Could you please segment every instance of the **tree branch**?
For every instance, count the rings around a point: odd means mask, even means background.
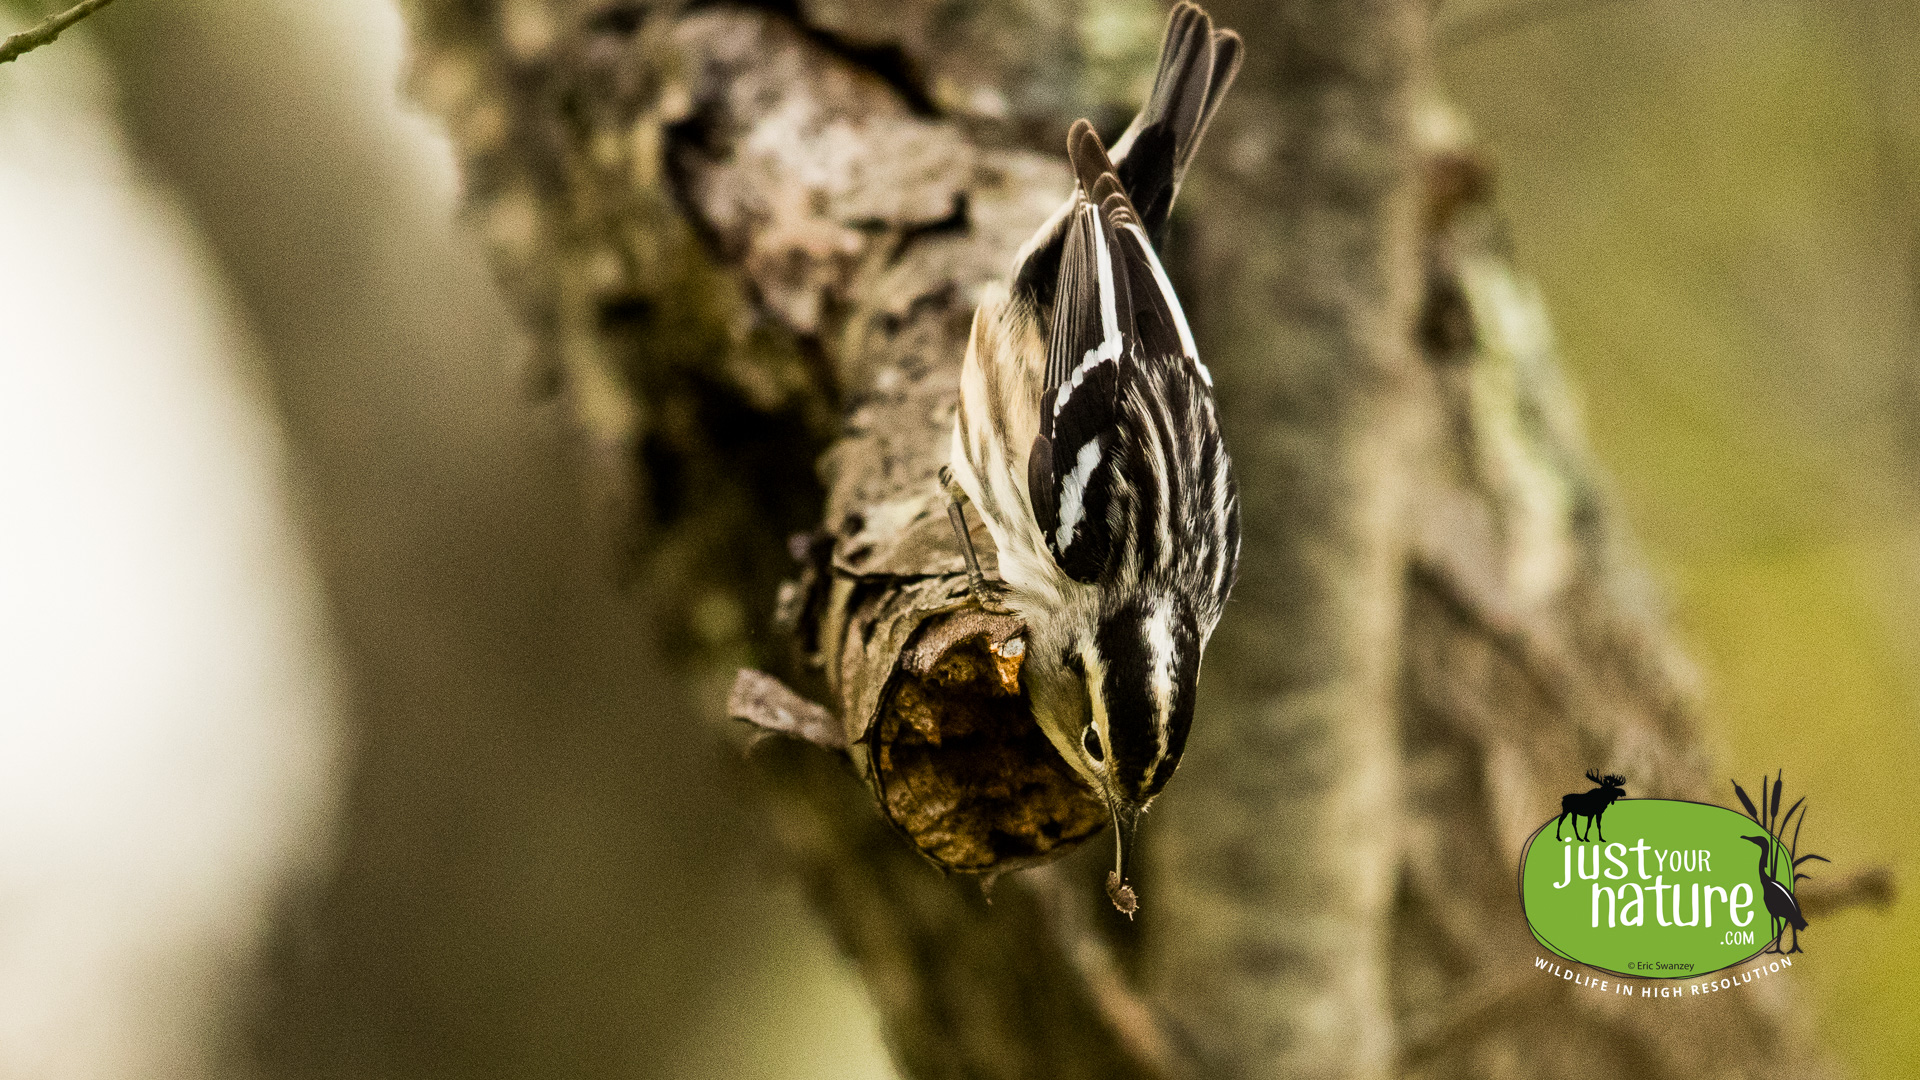
[[[84,0],[71,8],[47,18],[27,30],[10,35],[0,42],[0,63],[9,62],[24,54],[56,40],[64,31],[113,2],[113,0]]]
[[[1716,995],[1683,1032],[1656,1013],[1568,1007],[1565,988],[1525,989],[1531,943],[1511,885],[1521,843],[1556,804],[1560,780],[1600,763],[1630,776],[1638,794],[1701,795],[1707,781],[1684,668],[1582,445],[1538,303],[1499,249],[1485,169],[1431,101],[1424,0],[1221,0],[1215,16],[1246,34],[1249,63],[1197,163],[1169,259],[1216,379],[1247,525],[1241,585],[1216,637],[1186,764],[1146,825],[1138,925],[1106,908],[1096,859],[1065,861],[969,886],[1061,857],[1105,817],[1032,727],[1019,686],[1019,625],[971,606],[938,484],[975,294],[1070,189],[1058,141],[1076,115],[1125,117],[1125,56],[1149,73],[1160,11],[1142,0],[820,0],[738,7],[671,2],[412,0],[415,94],[445,118],[462,156],[471,209],[529,332],[531,382],[562,401],[675,655],[709,700],[774,732],[750,753],[773,837],[867,983],[897,1061],[911,1076],[1484,1076],[1491,1061],[1526,1061],[1555,1076],[1601,1058],[1642,1076],[1818,1074],[1820,1063],[1784,996]],[[1140,12],[1140,49],[1110,30]]]

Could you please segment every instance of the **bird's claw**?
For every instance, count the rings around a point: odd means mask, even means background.
[[[1016,614],[1006,599],[1009,595],[1007,586],[1003,582],[981,576],[969,578],[969,593],[972,599],[989,613],[1004,615]]]

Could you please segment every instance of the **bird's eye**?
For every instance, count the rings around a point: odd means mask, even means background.
[[[1097,762],[1104,762],[1104,751],[1095,728],[1092,724],[1088,724],[1083,733],[1083,743],[1088,754]]]

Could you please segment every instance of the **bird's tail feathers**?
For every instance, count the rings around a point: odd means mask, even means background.
[[[1114,225],[1138,223],[1137,211],[1120,180],[1116,168],[1089,120],[1080,119],[1071,127],[1068,139],[1069,156],[1080,186],[1086,193],[1087,201],[1100,208],[1103,216]]]
[[[1171,12],[1162,46],[1158,71],[1147,102],[1112,149],[1119,179],[1138,210],[1146,231],[1156,244],[1160,243],[1184,174],[1240,66],[1244,50],[1237,32],[1215,28],[1209,15],[1196,4],[1182,1]]]
[[[1110,161],[1101,149],[1102,172],[1111,173],[1148,241],[1155,247],[1163,246],[1171,211],[1186,170],[1241,63],[1244,50],[1238,33],[1215,28],[1210,17],[1198,5],[1182,0],[1170,14],[1154,85],[1147,102],[1114,147]],[[1043,325],[1049,323],[1074,200],[1070,198],[1037,230],[1015,257],[1012,292],[1017,302],[1030,305]],[[1093,131],[1083,119],[1069,136],[1070,154]],[[1083,178],[1082,188],[1096,205],[1104,205],[1105,196],[1096,197],[1078,159],[1075,173]]]

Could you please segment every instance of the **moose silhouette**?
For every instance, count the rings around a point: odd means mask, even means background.
[[[1577,840],[1585,842],[1589,837],[1581,834],[1579,826],[1582,818],[1589,822],[1589,832],[1598,832],[1599,841],[1605,843],[1601,819],[1608,807],[1625,795],[1624,777],[1611,774],[1603,776],[1597,774],[1597,770],[1588,770],[1585,777],[1598,786],[1590,791],[1571,793],[1562,797],[1562,814],[1555,820],[1556,840],[1560,839],[1560,824],[1571,816]]]

